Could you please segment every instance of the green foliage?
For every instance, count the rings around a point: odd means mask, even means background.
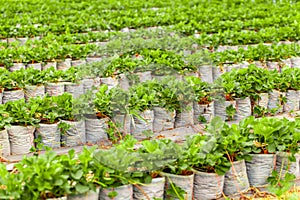
[[[299,125],[299,120],[291,121],[285,118],[281,119],[269,117],[254,119],[252,116],[241,121],[239,125],[242,131],[242,134],[248,139],[251,150],[250,153],[274,153],[278,151],[281,152],[290,152],[291,154],[290,160],[295,161],[294,154],[299,151],[299,147],[298,142],[300,138],[300,134],[298,129]]]
[[[45,123],[55,123],[59,118],[63,116],[63,113],[60,112],[58,107],[55,101],[56,97],[45,96],[45,97],[41,98],[43,97],[30,98],[28,102],[28,105],[29,103],[30,107],[34,107],[36,108],[34,118],[38,119],[40,122]]]
[[[36,126],[39,121],[39,120],[35,118],[36,110],[38,109],[38,105],[36,103],[35,105],[33,104],[30,105],[26,103],[24,99],[19,99],[21,100],[11,101],[7,102],[4,106],[5,111],[6,111],[11,118],[9,119],[11,119],[10,123],[12,124],[23,125],[28,126],[26,125],[31,125]]]
[[[64,172],[65,166],[60,160],[61,158],[56,155],[56,153],[50,151],[43,155],[38,156],[26,157],[20,162],[16,164],[16,168],[18,169],[19,173],[22,178],[22,181],[26,181],[23,187],[23,191],[21,194],[21,199],[43,199],[55,197],[61,197],[69,193],[70,193],[70,185],[68,181],[70,175],[65,173]]]
[[[93,100],[93,104],[95,107],[95,111],[100,114],[100,117],[108,117],[112,116],[112,111],[113,111],[111,106],[111,102],[112,98],[109,92],[108,87],[108,86],[104,84],[105,85],[101,85],[98,91],[97,91],[95,99]]]
[[[195,98],[196,98],[198,103],[201,104],[207,104],[211,102],[213,100],[211,96],[211,86],[206,82],[201,81],[201,79],[193,76],[187,76],[189,77],[185,77],[185,78],[187,81],[192,87],[195,94]]]
[[[24,192],[22,184],[19,184],[24,180],[22,174],[20,174],[13,172],[8,172],[5,165],[1,163],[0,166],[0,175],[1,173],[0,180],[0,186],[1,184],[0,191],[0,198],[3,199],[20,199],[23,192]]]
[[[222,175],[223,175],[229,170],[231,165],[229,161],[226,157],[226,151],[222,144],[220,143],[222,139],[221,137],[211,137],[208,135],[203,136],[201,135],[196,135],[187,139],[187,144],[185,145],[189,146],[190,152],[193,152],[191,157],[190,158],[192,165],[193,168],[197,170],[209,173],[216,173]]]
[[[12,72],[4,71],[3,72],[0,76],[0,81],[1,88],[2,88],[7,91],[14,90],[16,90],[24,88],[25,84],[24,83],[24,69],[23,69]]]
[[[24,71],[24,79],[25,85],[43,85],[45,82],[45,78],[48,71],[46,70],[42,71],[35,69],[32,67],[25,70]]]
[[[292,187],[296,178],[295,175],[289,173],[285,173],[284,177],[280,177],[279,173],[275,170],[274,171],[273,169],[272,174],[268,179],[269,184],[270,182],[270,186],[267,188],[273,193],[279,198],[286,194]]]
[[[8,126],[10,126],[12,119],[12,117],[11,117],[9,112],[7,112],[4,105],[2,104],[0,104],[0,130],[2,130]]]
[[[235,107],[231,104],[230,105],[226,107],[226,114],[228,117],[227,121],[228,120],[229,121],[233,120],[234,117],[236,113],[237,112]]]
[[[170,199],[174,200],[179,198],[180,200],[184,200],[186,195],[186,191],[185,191],[181,188],[176,185],[177,184],[171,183],[170,182],[170,187],[166,190],[166,194],[168,197],[168,199]]]

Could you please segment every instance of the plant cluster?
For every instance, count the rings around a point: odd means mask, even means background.
[[[234,124],[230,126],[217,117],[206,127],[207,135],[203,135],[197,134],[193,136],[189,136],[184,144],[180,145],[170,140],[166,139],[147,140],[142,142],[136,149],[137,141],[133,137],[128,135],[119,143],[114,145],[109,149],[100,149],[95,151],[96,147],[86,148],[76,157],[74,150],[70,150],[68,154],[59,156],[55,153],[50,151],[40,155],[37,154],[31,157],[25,157],[15,166],[16,170],[12,173],[7,172],[4,165],[0,165],[1,173],[0,184],[1,182],[0,195],[3,198],[9,198],[20,199],[24,198],[39,199],[44,199],[52,197],[59,197],[72,194],[82,194],[99,187],[105,188],[116,187],[128,184],[144,184],[151,183],[152,178],[155,178],[161,171],[174,174],[185,175],[192,173],[192,169],[210,173],[225,174],[229,169],[233,161],[244,159],[251,159],[250,154],[257,153],[266,153],[285,152],[290,153],[290,161],[295,161],[294,154],[299,151],[299,129],[300,123],[299,118],[292,122],[286,119],[268,118],[257,119],[250,117],[243,120],[238,124]],[[271,181],[277,181],[270,178]],[[114,196],[118,194],[109,194]]]
[[[70,4],[63,2],[59,2],[53,6],[49,6],[47,1],[42,3],[35,1],[34,5],[27,3],[21,3],[17,5],[9,3],[2,8],[3,14],[3,19],[1,19],[2,28],[0,29],[1,37],[5,38],[14,37],[30,37],[42,35],[46,35],[49,33],[59,34],[66,33],[83,33],[88,31],[111,30],[120,30],[124,28],[137,28],[159,26],[171,26],[176,29],[185,34],[192,34],[196,31],[202,33],[212,33],[219,32],[230,29],[238,31],[245,30],[252,30],[256,31],[265,27],[281,27],[290,24],[299,19],[297,12],[299,7],[299,3],[267,3],[247,1],[245,3],[216,1],[210,2],[205,1],[200,4],[196,1],[176,1],[172,2],[168,1],[163,3],[155,1],[152,3],[142,3],[135,1],[130,4],[121,0],[115,1],[108,5],[100,4],[96,6],[90,6],[98,3],[94,0],[88,3],[84,2],[77,2]],[[15,9],[22,10],[22,17],[15,17]],[[221,12],[217,12],[220,7],[227,8]],[[173,12],[179,13],[177,17],[174,17]],[[46,8],[41,11],[38,9],[41,7]],[[96,15],[91,15],[91,13],[99,13]],[[257,9],[252,9],[254,4]],[[278,15],[286,16],[278,18]],[[154,7],[158,9],[150,9]],[[55,11],[56,15],[52,15]]]
[[[0,91],[4,90],[6,91],[24,89],[26,85],[33,85],[37,86],[45,84],[47,82],[52,82],[67,81],[75,83],[79,81],[82,77],[80,72],[78,68],[72,67],[65,71],[62,71],[56,70],[52,67],[42,71],[32,68],[22,69],[11,72],[7,70],[3,69],[0,70],[1,71],[0,78]]]
[[[221,52],[215,52],[211,54],[211,58],[216,65],[222,65],[226,63],[239,63],[243,61],[247,61],[251,63],[254,61],[260,61],[264,62],[271,61],[275,61],[279,62],[283,60],[283,59],[287,59],[293,57],[299,57],[299,50],[300,46],[297,44],[294,43],[290,44],[272,44],[271,46],[263,45],[265,44],[260,44],[256,46],[250,46],[246,49],[240,47],[237,51],[233,50],[228,50]]]
[[[300,70],[297,68],[291,68],[285,67],[282,69],[282,73],[280,73],[276,70],[271,71],[266,69],[257,67],[253,64],[250,64],[248,68],[240,69],[234,69],[221,75],[219,79],[215,81],[215,87],[220,86],[223,90],[225,94],[227,100],[239,98],[243,98],[250,97],[254,101],[258,99],[260,93],[267,93],[273,90],[277,90],[282,92],[286,92],[288,90],[299,90],[299,82],[298,84]]]

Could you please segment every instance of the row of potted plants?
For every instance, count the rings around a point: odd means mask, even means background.
[[[43,62],[51,62],[56,61],[61,62],[70,59],[77,60],[85,58],[96,49],[96,45],[92,44],[82,45],[77,45],[73,44],[67,45],[62,45],[56,42],[52,42],[47,44],[47,46],[43,45],[33,47],[31,46],[10,47],[1,49],[0,54],[1,66],[5,66],[8,69],[17,65],[22,65],[30,64],[28,65],[35,64],[39,64]]]
[[[159,132],[201,122],[206,122],[216,115],[228,120],[240,120],[250,115],[261,116],[278,113],[283,111],[292,112],[299,110],[299,80],[300,68],[284,68],[282,73],[271,71],[251,65],[247,68],[224,73],[214,84],[209,84],[194,76],[188,76],[181,80],[167,76],[163,79],[148,80],[137,84],[128,84],[127,90],[108,84],[101,85],[95,95],[91,89],[78,94],[75,101],[73,98],[79,88],[76,88],[73,93],[55,97],[35,98],[27,98],[29,109],[25,104],[24,100],[6,102],[5,106],[11,114],[16,115],[18,120],[26,120],[25,116],[37,123],[41,122],[43,113],[49,117],[55,117],[50,120],[54,127],[49,134],[53,136],[56,146],[60,148],[60,133],[56,122],[61,119],[71,121],[67,127],[63,122],[61,126],[66,126],[70,138],[63,139],[68,147],[87,142],[85,136],[89,142],[99,142],[99,139],[107,139],[107,134],[130,133],[139,140],[151,137],[152,132]],[[76,68],[72,68],[64,72],[52,68],[45,74],[58,82],[63,76],[66,80],[75,81],[79,79]],[[30,69],[27,81],[34,80],[43,83],[44,77],[31,78],[36,71]],[[110,121],[122,124],[119,131]],[[84,116],[88,118],[83,121],[74,117]],[[16,84],[11,86],[10,90],[22,86]],[[58,113],[69,116],[66,119],[62,118]],[[32,114],[21,113],[20,109],[27,112]],[[19,73],[23,70],[10,73],[9,74]],[[43,106],[45,110],[37,112],[38,108],[42,110]],[[112,129],[108,131],[108,124]],[[97,132],[101,133],[101,138]],[[51,110],[57,109],[62,111]]]
[[[178,36],[173,38],[159,37],[159,33],[154,33],[155,37],[145,41],[134,37],[127,42],[122,35],[120,39],[115,39],[102,46],[103,45],[98,46],[94,44],[81,45],[71,44],[66,44],[58,42],[54,42],[52,37],[46,37],[47,39],[32,43],[21,47],[13,45],[4,45],[4,47],[1,51],[1,65],[4,65],[8,68],[12,68],[22,62],[31,65],[38,65],[42,62],[50,62],[57,61],[61,63],[71,62],[69,59],[73,59],[74,65],[78,63],[83,63],[82,58],[83,60],[87,57],[91,57],[90,61],[95,55],[95,59],[108,54],[120,53],[119,54],[129,51],[134,51],[135,49],[143,47],[148,48],[156,48],[169,49],[175,51],[186,49],[192,53],[199,51],[199,47],[195,48],[196,41],[191,38],[183,38]],[[246,49],[242,48],[236,51],[232,51],[216,52],[212,54],[209,54],[209,58],[217,65],[218,65],[228,62],[254,61],[263,60],[276,61],[293,57],[297,58],[299,45],[297,44],[277,45],[269,46],[261,44],[257,46],[250,46]],[[202,43],[201,41],[200,46],[208,42]],[[52,49],[48,48],[51,43]],[[33,48],[30,46],[32,45],[36,46]],[[186,56],[188,61],[189,57],[190,56]]]
[[[256,61],[271,62],[279,62],[284,60],[285,59],[293,58],[295,61],[296,66],[298,66],[298,61],[297,59],[299,56],[297,52],[299,52],[299,45],[297,44],[290,44],[286,45],[282,44],[280,45],[272,44],[271,46],[267,46],[262,44],[257,45],[259,46],[250,46],[246,49],[240,47],[237,51],[233,50],[228,50],[221,52],[216,52],[210,55],[213,61],[216,65],[220,65],[228,63],[240,63],[244,61],[252,62]]]
[[[33,13],[27,12],[23,13],[23,20],[16,20],[7,13],[7,18],[4,18],[2,35],[8,37],[15,36],[24,37],[34,35],[43,35],[48,32],[63,33],[69,31],[73,33],[91,30],[110,29],[120,30],[126,27],[132,28],[143,27],[148,27],[160,25],[174,25],[184,33],[192,34],[196,31],[203,32],[217,32],[220,30],[234,29],[239,30],[253,28],[255,29],[266,26],[280,26],[294,22],[293,18],[297,18],[297,10],[298,4],[281,4],[280,8],[273,3],[268,5],[256,3],[257,9],[251,9],[251,2],[242,6],[232,6],[231,4],[219,2],[212,2],[211,6],[196,4],[192,8],[186,9],[189,4],[180,4],[175,10],[182,17],[174,17],[170,14],[174,11],[174,8],[167,7],[157,10],[149,9],[145,10],[139,9],[119,10],[120,15],[114,12],[103,10],[101,5],[89,8],[91,9],[81,9],[81,5],[79,2],[78,7],[74,4],[72,7],[73,12],[62,12],[59,16],[46,13],[41,17],[37,17]],[[218,6],[227,6],[228,10],[221,16],[215,12]],[[281,14],[285,12],[290,15],[285,18],[276,18],[277,14]],[[231,14],[237,12],[247,16],[239,17]],[[261,12],[267,10],[271,11],[262,18]],[[182,27],[183,22],[189,18],[188,26]],[[102,13],[105,15],[94,15],[90,16],[90,12],[98,13]],[[74,16],[74,11],[78,12],[77,8],[81,10],[80,14]],[[88,22],[81,20],[88,17],[90,19]],[[48,8],[56,10],[57,6]],[[209,19],[215,19],[212,24]],[[194,12],[201,10],[204,12]],[[20,26],[11,26],[18,24]],[[223,16],[230,15],[226,18]],[[236,22],[232,20],[237,19]],[[265,19],[267,16],[270,18]],[[206,16],[212,16],[209,18]],[[207,24],[204,26],[201,24]],[[61,4],[56,5],[60,6]]]
[[[179,81],[173,78],[169,78],[162,81],[153,80],[133,85],[128,92],[119,88],[110,88],[105,84],[100,86],[96,94],[91,90],[75,99],[73,98],[74,94],[65,93],[59,96],[54,95],[42,97],[44,94],[34,98],[28,98],[26,103],[24,99],[12,101],[8,101],[3,104],[3,112],[6,113],[4,117],[13,116],[10,125],[35,125],[42,123],[37,131],[44,141],[52,147],[60,147],[60,136],[59,125],[62,129],[62,133],[66,131],[64,139],[67,146],[72,146],[87,142],[95,143],[108,138],[109,131],[107,129],[111,126],[112,134],[117,131],[132,133],[141,139],[146,137],[145,131],[150,133],[174,128],[174,126],[182,126],[188,123],[193,123],[193,113],[190,109],[194,106],[189,102],[193,102],[195,98],[205,98],[208,94],[200,89],[208,89],[208,85],[199,79],[194,79],[203,86],[198,85],[197,90],[194,91],[189,82]],[[189,110],[189,122],[178,114],[178,120],[175,120],[175,112],[182,113],[187,110]],[[116,126],[110,122],[125,124],[121,130],[117,130]],[[28,132],[28,127],[24,128],[27,132],[27,136],[33,137],[34,127]],[[4,128],[8,121],[5,121],[1,128]],[[18,153],[23,153],[28,150],[18,151]],[[65,123],[56,124],[61,120]],[[8,134],[13,134],[10,128]],[[197,97],[194,96],[194,92],[197,92]],[[80,120],[83,115],[86,119]],[[162,113],[154,118],[157,113]],[[51,71],[54,73],[62,71]],[[123,120],[117,120],[121,117]],[[168,118],[163,115],[167,114]],[[132,121],[130,116],[133,116]]]
[[[1,89],[4,103],[10,100],[14,100],[24,98],[24,89],[26,98],[38,96],[42,96],[46,93],[52,96],[61,94],[65,91],[72,93],[76,98],[90,89],[94,86],[98,87],[100,83],[108,84],[109,88],[119,85],[126,90],[135,83],[151,80],[153,78],[160,79],[168,75],[180,77],[179,73],[188,73],[195,70],[195,68],[184,63],[179,56],[173,53],[159,50],[149,50],[145,49],[136,54],[136,51],[126,54],[114,60],[105,66],[103,62],[95,63],[88,66],[84,65],[84,69],[72,67],[65,71],[57,70],[51,68],[41,71],[32,68],[10,72],[2,69],[1,78]],[[239,105],[243,105],[242,100],[246,98],[243,102],[248,113],[258,112],[258,107],[254,109],[255,105],[260,105],[266,108],[274,109],[286,103],[285,111],[298,110],[298,100],[297,91],[299,90],[297,81],[299,68],[283,68],[282,73],[265,69],[250,65],[248,68],[235,70],[224,74],[209,87],[204,87],[210,88],[215,85],[219,86],[212,90],[208,90],[202,87],[204,78],[202,72],[200,72],[202,80],[195,77],[191,77],[187,78],[191,84],[195,86],[193,94],[198,95],[204,92],[207,93],[207,97],[210,99],[214,96],[224,96],[226,101],[240,99]],[[212,100],[199,100],[197,101],[207,102],[202,104],[209,105]],[[115,75],[119,75],[119,80],[110,77]],[[273,103],[268,102],[268,95],[272,99]],[[212,71],[210,67],[210,74],[206,75],[212,77]],[[167,64],[173,68],[166,68]],[[150,71],[154,67],[154,73]],[[101,79],[96,81],[97,76]],[[155,65],[148,65],[153,62]],[[266,81],[261,81],[263,77]],[[132,55],[135,59],[132,60]],[[220,92],[226,93],[223,95]]]
[[[189,136],[184,144],[180,145],[166,139],[146,140],[137,145],[137,141],[128,135],[117,144],[108,149],[84,148],[82,152],[76,157],[73,149],[66,155],[59,156],[50,150],[44,154],[36,154],[31,157],[25,157],[15,165],[13,172],[8,172],[5,166],[1,163],[1,184],[0,193],[2,198],[20,199],[24,198],[37,199],[46,199],[67,197],[69,199],[111,199],[163,199],[167,198],[186,199],[215,199],[225,195],[231,195],[248,190],[249,186],[254,187],[264,186],[272,181],[272,174],[280,173],[279,177],[273,177],[281,180],[284,174],[290,174],[293,181],[300,173],[296,170],[299,163],[297,154],[299,150],[299,120],[291,121],[286,119],[268,118],[255,119],[251,117],[241,121],[238,125],[234,124],[230,126],[219,118],[215,118],[206,128],[206,133]]]
[[[56,96],[62,94],[66,91],[70,92],[76,97],[83,93],[83,91],[74,91],[74,87],[78,89],[77,83],[81,78],[80,74],[78,69],[74,67],[68,69],[64,71],[60,70],[55,70],[53,66],[43,71],[32,68],[22,69],[11,72],[2,68],[0,70],[1,71],[0,78],[0,86],[1,102],[5,103],[9,101],[12,101],[25,98],[27,100],[32,97],[36,97],[39,96],[43,97],[46,93],[51,96]],[[79,89],[83,90],[83,87],[79,87]]]
[[[229,30],[218,33],[212,34],[204,33],[200,34],[196,34],[193,36],[187,37],[184,39],[180,38],[176,38],[176,40],[185,40],[184,45],[184,49],[195,44],[202,46],[205,46],[211,49],[220,45],[234,45],[257,44],[263,42],[295,41],[299,40],[297,32],[298,28],[296,24],[292,24],[292,25],[279,28],[275,27],[261,29],[253,34],[254,32],[250,30],[242,32],[233,30]],[[49,43],[57,42],[61,45],[72,44],[84,44],[91,43],[103,45],[107,40],[122,39],[124,40],[129,38],[138,38],[142,37],[147,39],[152,38],[159,37],[157,38],[166,37],[174,37],[174,33],[179,31],[168,28],[161,28],[152,30],[144,29],[139,29],[133,32],[113,32],[115,31],[105,32],[95,31],[84,34],[81,33],[56,35],[48,34],[44,36],[38,40],[14,39],[5,40],[5,42],[9,41],[9,46],[19,46],[20,44],[28,46],[43,46],[43,44],[49,45]],[[275,31],[277,35],[273,35]],[[12,42],[14,41],[20,41],[18,42]]]

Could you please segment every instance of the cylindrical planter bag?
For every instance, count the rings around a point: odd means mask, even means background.
[[[140,185],[136,186],[135,184],[133,187],[133,199],[136,200],[140,200],[151,199],[151,200],[155,198],[163,199],[164,197],[165,178],[166,177],[160,177],[156,178],[153,178],[151,183],[150,184]]]
[[[5,38],[1,38],[0,41],[2,43],[7,43],[7,39]]]
[[[47,200],[67,200],[67,197],[60,197],[58,198],[47,198]]]
[[[266,68],[265,64],[260,61],[254,61],[254,63],[257,67],[262,68]]]
[[[186,104],[186,109],[185,109],[180,112],[181,111],[176,111],[175,122],[174,126],[175,128],[182,127],[195,124],[194,123],[194,115],[193,102],[192,102],[187,105]]]
[[[26,45],[25,44],[28,40],[28,38],[16,38],[16,41],[18,41],[20,46]]]
[[[31,64],[27,64],[26,68],[31,68],[32,67],[37,70],[41,70],[40,71],[42,70],[42,67],[41,63],[33,63]]]
[[[86,64],[86,60],[81,60],[83,59],[79,60],[72,60],[71,62],[71,66],[78,66]]]
[[[251,154],[252,160],[250,161],[246,161],[247,174],[248,176],[250,186],[256,187],[260,187],[268,184],[267,178],[270,177],[274,168],[275,158],[276,160],[276,155],[274,154]]]
[[[268,108],[269,96],[269,94],[267,93],[261,93],[259,94],[258,105],[265,108]]]
[[[4,92],[0,91],[0,104],[4,103],[3,102],[3,93]]]
[[[286,103],[284,105],[284,111],[286,112],[295,111],[299,110],[299,95],[298,91],[294,90],[288,90],[286,93]]]
[[[280,71],[280,70],[278,62],[267,62],[267,66],[269,70],[273,70],[276,69],[279,73]]]
[[[213,81],[213,67],[210,65],[205,65],[198,67],[198,71],[200,75],[201,80],[204,82],[212,83]]]
[[[37,96],[44,97],[45,95],[45,86],[43,85],[38,85],[40,86],[34,85],[27,85],[26,87],[25,85],[24,91],[25,95],[25,99],[28,100],[30,98],[39,97]]]
[[[5,104],[6,102],[19,100],[24,98],[24,92],[23,90],[19,90],[5,91],[4,89],[2,103]]]
[[[189,72],[185,72],[184,76],[190,76],[200,78],[200,74],[196,71],[187,71]]]
[[[225,71],[221,66],[213,66],[212,68],[213,76],[213,80],[215,80],[219,78]]]
[[[153,109],[154,113],[153,130],[155,132],[160,132],[166,130],[170,130],[174,128],[175,116],[176,114],[175,109],[173,112],[169,111],[164,108],[160,107],[154,107]]]
[[[207,105],[198,104],[198,102],[194,102],[193,104],[194,116],[194,123],[197,124],[199,123],[199,118],[201,115],[202,117],[205,112],[205,110],[207,106]]]
[[[194,113],[194,123],[197,124],[199,123],[199,117],[202,116],[206,119],[207,122],[211,122],[210,121],[214,116],[214,102],[212,102],[208,104],[199,104],[196,102],[195,101],[193,105]]]
[[[92,191],[92,190],[84,194],[70,195],[68,195],[67,200],[98,200],[99,198],[99,196],[100,188],[96,188],[96,191]]]
[[[291,59],[283,59],[281,62],[283,65],[284,66],[290,67],[291,69],[292,65]]]
[[[300,57],[295,57],[291,58],[292,67],[295,68],[300,68]]]
[[[2,130],[0,130],[0,156],[9,156],[11,153],[9,138],[8,133],[6,129]]]
[[[70,129],[66,130],[66,132],[62,134],[61,139],[63,146],[71,147],[81,145],[86,143],[85,125],[85,121],[84,120],[76,121],[72,121],[62,120],[61,122],[71,125]]]
[[[30,150],[34,145],[34,135],[35,127],[31,126],[22,126],[12,125],[8,130],[10,144],[11,150],[11,154],[13,155],[26,154],[30,152]]]
[[[109,90],[117,86],[118,84],[118,80],[116,78],[108,77],[106,78],[100,78],[100,86],[101,84],[105,84],[107,85]]]
[[[221,197],[222,195],[224,183],[224,175],[219,175],[215,173],[210,173],[198,171],[195,170],[194,185],[193,192],[194,190],[194,199],[201,200],[203,199],[208,200],[217,199]]]
[[[60,141],[61,136],[60,135],[60,131],[57,123],[49,124],[41,123],[40,122],[39,127],[36,128],[36,136],[41,136],[41,143],[46,146],[55,149],[53,148],[58,148],[61,146]]]
[[[16,42],[17,41],[16,38],[7,38],[7,42],[10,43]]]
[[[184,199],[187,200],[192,200],[193,198],[193,193],[194,177],[194,173],[190,175],[185,176],[183,175],[178,175],[167,173],[161,172],[161,174],[160,175],[165,177],[166,181],[165,186],[165,199],[168,199],[173,198],[166,194],[166,190],[172,189],[172,184],[180,188],[185,191]],[[179,198],[175,198],[173,199],[177,199]]]
[[[96,91],[100,84],[100,78],[96,77],[94,78],[86,78],[81,81],[83,85],[83,91],[84,93],[88,92],[88,91],[93,89],[93,87],[94,87]]]
[[[239,65],[235,64],[224,64],[223,67],[226,72],[230,72],[234,69],[238,69],[239,67]]]
[[[131,119],[132,119],[130,115],[124,114],[116,114],[113,118],[113,122],[119,124],[120,124],[121,128],[120,132],[129,133],[127,134],[131,133]]]
[[[284,177],[287,172],[293,174],[298,178],[300,174],[299,170],[299,166],[300,156],[299,154],[295,154],[296,160],[296,162],[290,162],[288,156],[291,155],[285,152],[278,152],[276,155],[276,170],[280,175],[281,173],[281,178],[285,178]]]
[[[248,97],[244,99],[237,98],[236,101],[236,119],[239,120],[240,120],[249,116],[251,116],[251,102],[249,97]]]
[[[237,194],[237,193],[246,191],[250,187],[248,178],[247,173],[245,162],[246,161],[242,160],[240,161],[235,161],[228,172],[226,172],[224,182],[224,186],[223,191],[225,195],[232,195]]]
[[[63,61],[57,62],[57,70],[61,70],[65,71],[70,68],[71,68],[71,59],[66,59]]]
[[[214,50],[217,52],[222,52],[227,50],[227,47],[225,46],[218,46],[217,49]]]
[[[87,143],[97,144],[98,143],[104,140],[108,140],[108,137],[106,131],[108,127],[107,122],[110,119],[106,118],[101,119],[95,118],[86,118],[85,121],[85,125],[86,139]]]
[[[282,109],[281,103],[280,100],[281,92],[276,90],[272,90],[274,91],[269,92],[269,98],[268,105],[268,109],[273,109],[278,108],[278,109],[277,113],[281,111]]]
[[[16,71],[21,69],[25,69],[25,64],[21,63],[13,63],[13,67],[12,65],[9,69],[9,71],[13,72],[14,71]]]
[[[135,116],[133,116],[133,121],[132,119],[130,130],[131,128],[131,133],[135,138],[139,140],[145,139],[148,137],[143,133],[146,131],[154,132],[153,131],[153,126],[154,116],[154,112],[151,110],[146,110],[144,111],[139,113],[140,117],[144,118],[143,119],[143,120]]]
[[[126,74],[120,74],[119,77],[119,82],[120,88],[126,91],[128,91],[130,87],[130,82],[128,78],[127,79]]]
[[[51,67],[54,67],[54,69],[57,69],[57,62],[46,62],[48,63],[44,63],[42,66],[42,70],[45,70]]]
[[[65,86],[63,82],[62,84],[61,82],[59,83],[46,83],[45,88],[45,93],[46,93],[50,96],[58,96],[63,94],[65,90]]]
[[[71,94],[72,94],[73,98],[78,98],[84,93],[83,84],[81,83],[76,83],[66,82],[65,85],[65,92],[67,92]]]
[[[227,101],[217,100],[214,102],[214,106],[215,116],[219,116],[223,121],[224,119],[224,121],[228,119],[227,112],[226,114],[226,109],[227,107],[232,105],[235,109],[236,107],[236,101]]]
[[[250,66],[249,62],[245,61],[241,62],[243,63],[236,64],[238,65],[238,69],[241,69],[248,68],[249,64]]]
[[[114,188],[101,188],[100,191],[100,196],[99,200],[133,200],[133,186],[130,184],[126,185],[125,185]],[[108,196],[111,192],[116,192],[117,194],[118,195],[112,198]]]
[[[87,63],[91,63],[101,61],[102,58],[100,57],[87,57],[86,59]]]

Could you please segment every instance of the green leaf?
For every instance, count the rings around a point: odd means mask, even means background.
[[[81,183],[77,183],[75,187],[76,191],[80,194],[83,194],[89,191],[90,189],[88,186],[80,184]]]
[[[81,170],[76,171],[75,173],[71,172],[72,179],[73,177],[75,180],[79,180],[83,175],[83,171]]]

